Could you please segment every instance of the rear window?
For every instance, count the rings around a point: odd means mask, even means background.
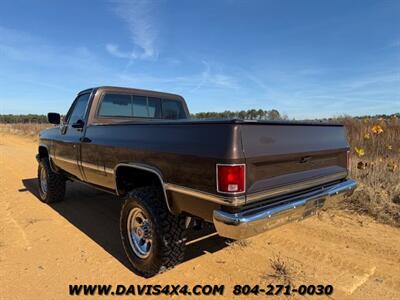
[[[186,114],[181,102],[180,101],[163,99],[159,98],[142,96],[123,94],[116,94],[106,93],[101,102],[98,114],[101,117],[112,117],[135,118],[171,119],[182,119],[186,118]]]
[[[183,119],[187,116],[186,115],[180,102],[179,102],[172,100],[163,100],[162,103],[162,114],[164,119]]]

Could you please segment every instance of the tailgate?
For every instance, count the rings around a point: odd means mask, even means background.
[[[339,125],[279,124],[267,124],[258,123],[254,124],[242,124],[241,130],[243,149],[246,158],[247,174],[247,202],[255,201],[303,190],[345,178],[347,174],[347,155],[348,145],[346,140],[344,127]]]

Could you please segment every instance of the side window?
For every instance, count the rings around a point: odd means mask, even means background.
[[[152,118],[160,119],[161,117],[161,100],[160,98],[148,97],[148,109],[149,117]]]
[[[133,107],[132,106],[131,95],[121,94],[106,94],[103,98],[99,110],[99,116],[108,117],[132,117],[132,111]]]
[[[162,103],[162,108],[163,118],[166,119],[182,119],[186,118],[186,115],[180,102],[172,100],[163,100]]]
[[[72,110],[67,120],[68,124],[72,124],[77,122],[79,119],[83,120],[85,116],[86,109],[90,94],[88,93],[89,94],[84,94],[78,97],[75,102]]]
[[[132,96],[133,116],[134,117],[148,118],[147,101],[147,97],[143,96]]]

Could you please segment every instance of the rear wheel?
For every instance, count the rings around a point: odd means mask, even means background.
[[[65,186],[66,184],[65,177],[61,175],[56,173],[51,170],[48,158],[42,158],[39,163],[38,170],[38,183],[40,200],[43,202],[48,203],[58,202],[63,200],[65,195]]]
[[[136,189],[129,194],[122,208],[120,220],[121,239],[126,253],[133,267],[134,272],[145,277],[151,277],[163,271],[173,267],[184,259],[184,255],[186,235],[185,220],[183,217],[172,215],[167,208],[163,197],[159,190],[155,187],[146,187]]]

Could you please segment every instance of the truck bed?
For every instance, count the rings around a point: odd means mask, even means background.
[[[134,121],[109,124],[93,124],[86,129],[86,136],[92,142],[82,144],[82,164],[91,164],[97,159],[102,165],[99,170],[86,170],[88,180],[98,181],[113,189],[114,180],[106,170],[112,170],[118,162],[135,162],[153,166],[161,171],[166,182],[217,195],[215,184],[215,163],[246,163],[247,168],[246,195],[248,201],[257,201],[291,191],[308,188],[347,177],[346,163],[348,146],[345,137],[344,127],[338,124],[284,121],[254,121],[233,119],[225,120]]]

